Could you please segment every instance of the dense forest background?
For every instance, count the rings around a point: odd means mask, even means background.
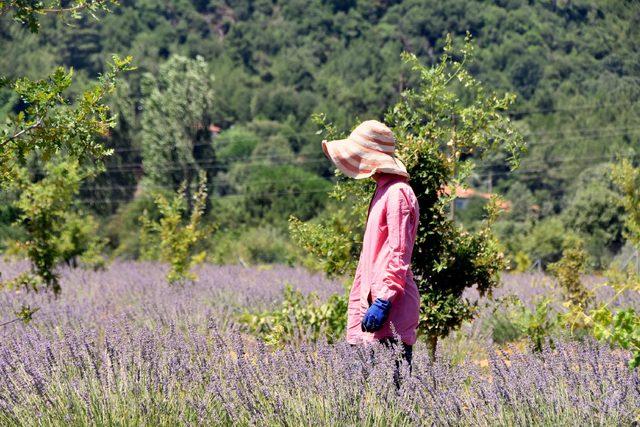
[[[503,156],[480,160],[468,185],[480,192],[499,192],[512,204],[496,227],[515,267],[545,266],[559,258],[566,235],[575,234],[584,239],[592,268],[603,268],[616,257],[627,259],[619,197],[609,177],[611,163],[623,156],[637,163],[640,138],[640,3],[635,1],[433,1],[425,0],[159,1],[121,1],[110,14],[62,19],[44,16],[37,34],[8,19],[0,21],[0,75],[43,78],[58,65],[74,68],[76,74],[70,97],[80,92],[103,72],[110,54],[132,55],[138,70],[127,74],[112,101],[119,122],[105,143],[114,150],[103,173],[83,186],[78,204],[97,217],[114,256],[140,257],[138,216],[155,208],[149,190],[174,191],[185,179],[194,189],[199,171],[207,174],[211,195],[206,220],[216,226],[206,244],[213,262],[295,262],[301,255],[288,239],[287,220],[291,214],[305,220],[323,216],[331,204],[326,195],[334,175],[331,165],[323,156],[311,115],[322,111],[340,128],[348,130],[359,120],[381,117],[414,78],[399,58],[402,51],[414,52],[427,65],[439,58],[447,32],[460,39],[469,31],[478,47],[471,71],[490,89],[518,94],[512,117],[527,139],[528,149],[518,170],[510,172]],[[12,225],[18,215],[9,203],[17,194],[0,193],[0,250],[6,241],[20,237],[20,230]],[[471,228],[481,217],[483,197],[461,200],[457,218]],[[0,91],[0,120],[22,107],[9,90]]]

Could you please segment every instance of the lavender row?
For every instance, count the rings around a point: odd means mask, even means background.
[[[592,343],[566,343],[538,354],[498,353],[490,348],[487,368],[468,361],[454,367],[442,358],[431,364],[420,347],[416,352],[412,373],[403,364],[399,391],[393,381],[394,355],[388,348],[354,349],[343,343],[335,345],[319,344],[275,351],[230,329],[223,332],[213,323],[205,330],[192,327],[179,328],[172,324],[135,326],[125,316],[103,319],[101,328],[59,329],[55,335],[32,328],[16,327],[12,337],[4,337],[0,346],[0,425],[92,424],[146,425],[478,425],[628,425],[640,417],[640,379],[637,372],[626,369],[626,354]]]

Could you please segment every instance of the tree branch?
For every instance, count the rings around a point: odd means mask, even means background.
[[[71,13],[79,11],[87,8],[91,6],[98,5],[107,2],[103,0],[104,1],[97,1],[93,3],[87,3],[65,8],[45,8],[37,10],[39,13],[50,14],[54,14]]]
[[[3,327],[16,322],[22,320],[19,318],[15,318],[15,319],[2,323],[0,323],[0,327]]]
[[[0,8],[0,16],[6,14],[13,9],[21,9],[29,13],[38,14],[58,14],[78,12],[79,11],[88,8],[92,6],[100,5],[108,2],[108,0],[98,0],[98,1],[79,4],[75,6],[60,8],[40,8],[24,7],[7,4],[4,7]]]
[[[7,144],[14,140],[19,138],[24,134],[36,128],[41,126],[43,122],[41,118],[38,118],[36,122],[32,125],[20,131],[1,142],[0,143],[0,148],[4,147]]]

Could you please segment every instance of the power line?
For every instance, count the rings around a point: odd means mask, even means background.
[[[253,188],[257,186],[268,186],[272,184],[277,184],[286,182],[295,183],[317,182],[322,181],[330,182],[319,176],[314,176],[310,178],[300,179],[294,179],[288,178],[264,181],[253,181],[247,184],[240,185],[240,189],[249,188]],[[123,189],[137,189],[138,185],[129,185],[119,186],[113,185],[115,186],[86,186],[81,188],[88,190],[97,190],[104,189],[102,190]],[[150,189],[169,189],[174,190],[171,186],[159,186],[151,186]],[[216,182],[230,183],[229,181],[221,179],[217,181],[212,180],[208,180],[207,183]]]
[[[225,161],[245,161],[245,164],[254,165],[263,165],[268,166],[274,164],[280,165],[285,164],[301,165],[328,162],[323,158],[302,160],[293,158],[289,155],[262,155],[264,156],[236,157],[226,158]],[[196,171],[202,169],[210,171],[221,170],[225,170],[228,165],[217,164],[220,159],[210,158],[211,159],[200,160],[190,164],[182,165],[176,161],[167,160],[166,162],[158,162],[153,165],[162,168],[167,171]],[[144,170],[144,162],[140,163],[123,163],[106,167],[103,173],[118,172],[128,172]],[[544,146],[559,142],[581,140],[586,139],[581,136],[577,136],[572,138],[565,138],[548,140],[538,143],[528,145],[532,146]],[[620,133],[616,133],[606,132],[610,129],[599,131],[594,129],[585,133],[600,133],[587,139],[593,141],[599,140],[614,135],[619,135]],[[640,131],[640,127],[635,128],[617,128],[627,130]],[[282,160],[282,163],[271,163],[278,160]],[[215,165],[207,168],[206,165]],[[535,135],[540,135],[544,133],[538,133]]]
[[[305,194],[314,194],[323,193],[327,194],[329,192],[326,190],[312,190],[298,191],[291,189],[293,190],[278,192],[264,192],[256,194],[253,194],[253,196],[261,197],[272,196],[276,197],[283,196],[297,196]],[[87,198],[79,198],[74,200],[81,202],[83,204],[103,205],[104,204],[117,204],[125,202],[130,202],[132,199],[112,199],[98,200]],[[220,196],[220,198],[237,197],[245,197],[245,194],[230,194],[228,195]]]
[[[487,177],[491,174],[494,176],[535,173],[546,172],[554,168],[547,163],[539,162],[535,162],[527,166],[539,166],[542,168],[536,169],[518,169],[511,171],[498,171],[488,172],[485,174],[479,174],[474,176],[483,177]],[[613,155],[604,155],[602,156],[570,157],[561,157],[553,159],[548,159],[549,163],[561,163],[579,160],[604,160],[611,159]],[[640,157],[640,153],[636,154],[619,154],[618,157],[629,158],[636,158]]]
[[[506,114],[511,115],[523,115],[540,114],[554,112],[563,112],[584,111],[593,110],[612,106],[633,105],[633,103],[625,102],[618,102],[614,103],[608,103],[599,105],[583,106],[579,107],[577,106],[573,107],[557,108],[541,109],[519,110],[521,111],[506,112]]]
[[[631,123],[632,126],[609,127],[589,128],[584,128],[574,129],[568,132],[562,131],[558,131],[550,132],[546,131],[542,132],[534,132],[526,133],[525,136],[540,136],[553,135],[558,136],[590,134],[594,134],[605,133],[610,131],[629,130],[635,130],[640,129],[640,127],[635,127],[640,123]],[[611,132],[616,134],[620,132],[618,132]]]
[[[265,139],[257,135],[255,139],[247,139],[246,137],[232,136],[231,137],[225,136],[224,138],[232,143],[245,142],[252,142],[257,139],[258,141]],[[220,137],[216,135],[211,141],[199,143],[191,144],[190,143],[189,148],[204,147],[208,147],[215,148],[215,140]],[[142,152],[142,148],[136,148],[132,147],[126,148],[116,148],[112,148],[114,153],[135,152],[133,151]],[[313,135],[318,136],[321,134],[316,131],[307,131],[305,132],[298,132],[294,135],[307,136],[311,136]]]

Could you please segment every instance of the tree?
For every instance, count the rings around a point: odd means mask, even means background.
[[[107,72],[101,76],[96,84],[71,103],[66,98],[64,92],[71,84],[73,71],[58,67],[47,79],[33,80],[25,77],[10,81],[6,79],[0,82],[0,86],[8,86],[17,94],[25,108],[9,118],[8,123],[0,125],[0,184],[6,184],[14,178],[18,167],[36,150],[45,160],[61,151],[81,160],[92,162],[111,153],[97,138],[106,135],[115,124],[114,118],[109,116],[109,108],[104,102],[107,95],[113,92],[117,76],[121,73],[132,69],[130,56],[123,59],[113,55],[113,62]]]
[[[265,220],[278,226],[284,224],[285,228],[289,215],[294,215],[304,220],[309,220],[325,207],[326,194],[330,187],[330,183],[326,180],[297,166],[293,165],[243,164],[236,164],[230,175],[231,182],[241,198],[239,202],[250,215],[253,220]]]
[[[44,164],[44,177],[29,173],[28,168],[20,168],[15,179],[12,183],[12,188],[19,191],[19,199],[13,203],[19,212],[18,221],[26,233],[26,238],[14,243],[14,251],[25,252],[32,264],[32,273],[28,281],[36,284],[43,283],[57,295],[61,290],[58,277],[55,269],[61,262],[76,263],[77,258],[87,254],[95,262],[100,262],[99,252],[105,244],[97,235],[97,224],[92,218],[83,216],[80,211],[73,207],[73,201],[79,190],[80,182],[93,173],[82,169],[77,159],[57,158]],[[25,281],[27,276],[22,276],[18,281]]]
[[[585,186],[577,189],[569,201],[568,205],[563,211],[560,216],[566,228],[580,234],[584,241],[586,249],[591,256],[593,267],[598,268],[605,266],[611,259],[613,254],[617,253],[623,245],[623,224],[624,210],[618,201],[621,196],[607,186],[607,180],[605,176],[601,181],[592,182]]]
[[[140,133],[142,148],[143,165],[146,177],[154,185],[177,189],[183,181],[187,181],[187,190],[200,171],[206,171],[211,175],[213,155],[211,144],[211,132],[209,128],[212,123],[213,93],[212,89],[213,79],[203,58],[190,59],[182,56],[174,56],[161,66],[157,75],[146,74],[143,84],[144,99]]]
[[[476,287],[481,295],[489,294],[499,283],[498,273],[506,266],[498,241],[492,236],[491,227],[497,213],[497,204],[495,200],[490,203],[484,225],[474,232],[466,231],[456,224],[449,209],[455,196],[443,190],[463,185],[473,166],[473,156],[480,157],[490,151],[501,150],[508,152],[511,164],[514,168],[523,145],[522,138],[504,113],[514,100],[514,96],[509,94],[500,97],[485,90],[466,68],[471,60],[473,49],[468,35],[464,45],[457,53],[449,36],[439,62],[430,68],[422,65],[414,55],[406,54],[402,56],[419,78],[416,86],[405,91],[396,105],[391,108],[386,116],[386,122],[393,130],[397,139],[398,154],[404,161],[411,176],[411,184],[417,196],[420,207],[420,224],[414,250],[413,271],[421,296],[421,310],[419,330],[426,338],[432,357],[435,352],[438,338],[446,335],[474,316],[475,304],[463,298],[462,294],[466,288]],[[317,248],[323,246],[323,242],[310,241],[307,237],[297,234],[304,245]],[[311,239],[324,237],[321,233],[312,234]]]
[[[214,145],[217,163],[221,171],[227,171],[230,164],[240,161],[248,161],[253,151],[260,142],[260,136],[242,126],[234,126],[220,133],[214,140]]]
[[[31,261],[34,280],[25,276],[20,279],[35,285],[42,282],[57,294],[61,291],[55,268],[65,258],[70,261],[83,252],[100,246],[93,229],[91,237],[85,236],[87,228],[66,227],[79,219],[70,209],[82,179],[94,174],[95,166],[88,169],[83,168],[82,164],[92,164],[110,153],[99,140],[116,124],[104,100],[115,88],[116,77],[121,73],[132,69],[130,57],[122,59],[114,55],[107,71],[100,76],[97,83],[85,91],[71,104],[64,93],[71,84],[73,71],[58,67],[48,78],[37,80],[24,77],[12,80],[0,76],[0,88],[10,88],[22,102],[17,113],[9,116],[7,122],[0,126],[0,186],[20,191],[18,199],[14,204],[19,211],[19,220],[26,232],[28,238],[20,244]],[[0,3],[0,16],[12,11],[18,21],[29,26],[32,32],[38,31],[38,16],[48,13],[78,16],[83,9],[90,12],[106,8],[107,1],[79,0],[61,8],[58,3],[45,4],[39,1],[12,1]],[[45,162],[33,175],[25,166],[27,160]]]
[[[99,10],[107,10],[109,4],[117,4],[116,0],[76,0],[67,2],[63,8],[60,1],[13,0],[9,0],[0,2],[0,16],[13,13],[15,20],[29,27],[32,32],[37,32],[39,28],[39,17],[45,14],[56,14],[60,15],[65,14],[70,15],[75,18],[79,17],[81,12],[85,11],[93,14]]]
[[[640,169],[635,167],[628,159],[624,159],[618,164],[613,167],[612,176],[614,182],[618,187],[623,195],[622,202],[626,215],[625,221],[626,231],[626,236],[629,240],[636,248],[640,247]]]

